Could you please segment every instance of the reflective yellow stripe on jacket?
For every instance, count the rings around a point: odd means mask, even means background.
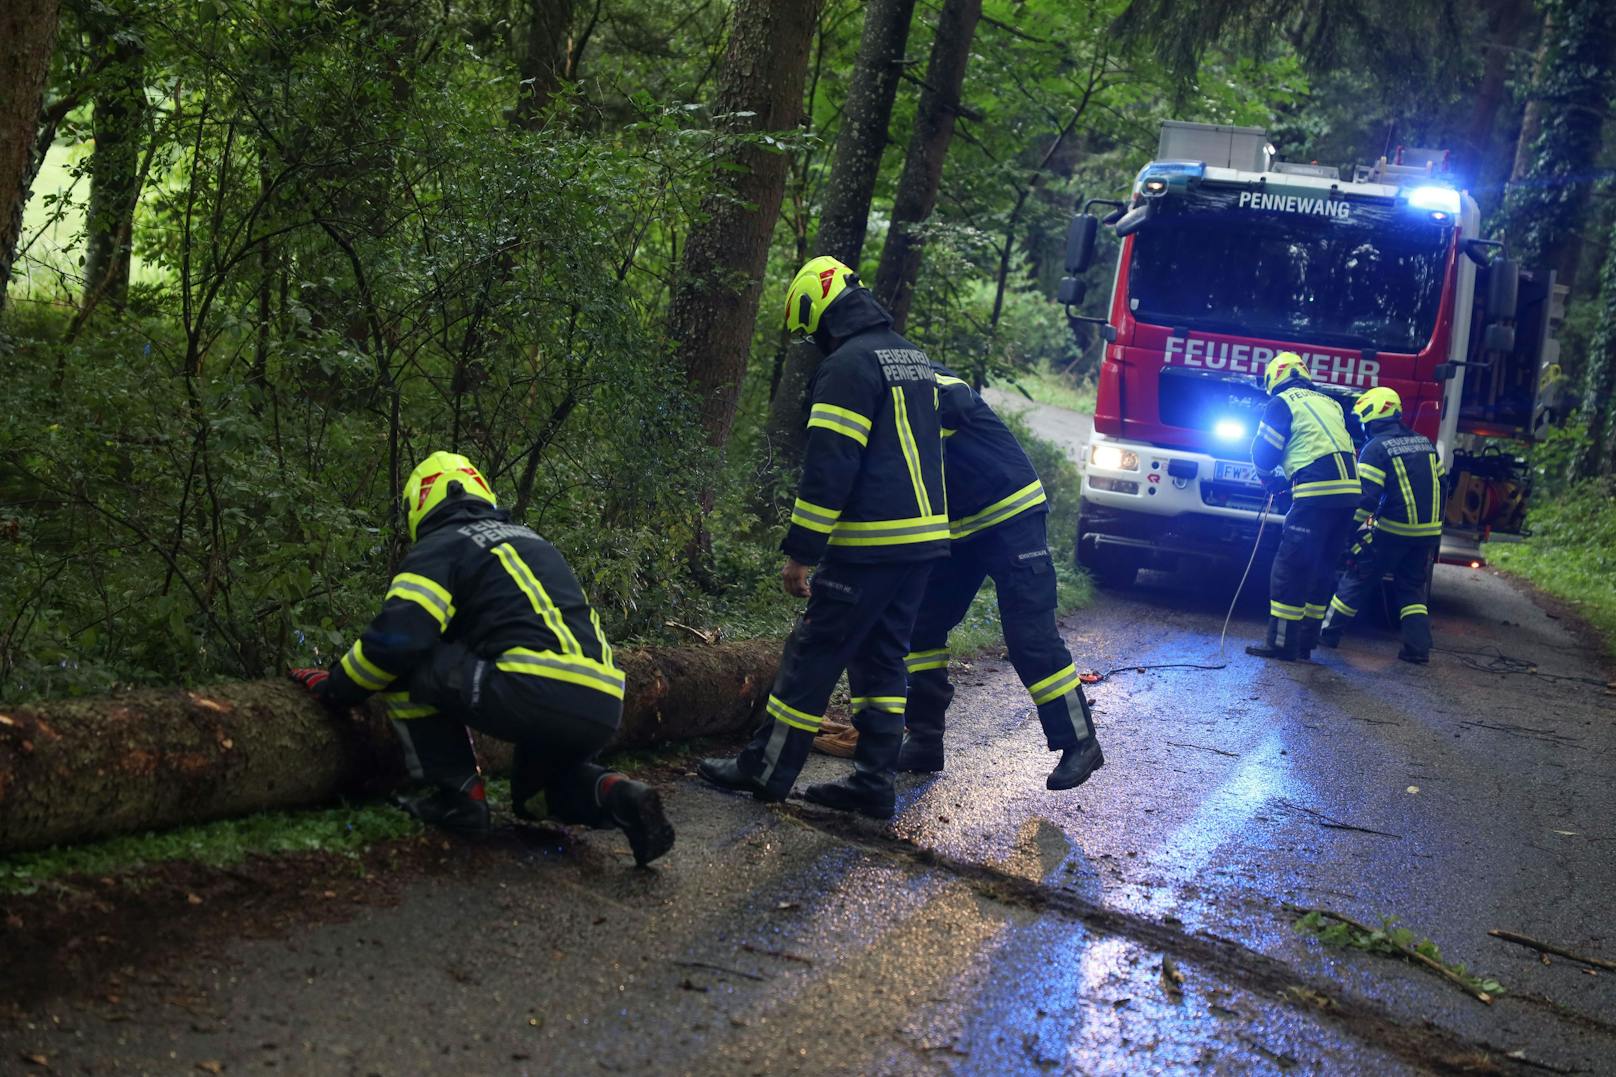
[[[847,436],[863,447],[868,445],[868,437],[872,428],[871,420],[850,409],[823,403],[817,403],[812,406],[807,429],[822,428]]]
[[[943,514],[912,518],[871,521],[839,521],[830,534],[829,543],[834,546],[868,546],[891,545],[944,540],[950,539],[948,520]]]
[[[364,654],[361,641],[356,641],[340,660],[340,667],[355,684],[370,691],[381,691],[394,681],[395,675],[386,672],[369,660]]]
[[[1012,494],[967,517],[950,522],[951,538],[958,540],[1008,520],[1029,509],[1047,502],[1047,496],[1039,481],[1035,481]]]
[[[552,651],[538,651],[520,647],[507,650],[496,659],[495,664],[502,671],[543,677],[579,685],[605,693],[621,701],[625,693],[625,679],[623,673],[607,663],[599,662],[578,654],[562,654]]]

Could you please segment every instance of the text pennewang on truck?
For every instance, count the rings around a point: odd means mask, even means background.
[[[1097,323],[1104,341],[1091,439],[1084,453],[1077,559],[1104,585],[1126,585],[1142,567],[1173,569],[1185,562],[1245,561],[1253,546],[1266,496],[1250,465],[1249,446],[1266,399],[1261,375],[1270,357],[1287,349],[1305,357],[1318,387],[1349,402],[1370,386],[1388,385],[1402,396],[1407,422],[1434,441],[1448,470],[1448,506],[1440,560],[1480,567],[1483,542],[1521,534],[1528,488],[1524,463],[1515,453],[1565,410],[1553,330],[1562,314],[1564,294],[1551,273],[1517,267],[1500,244],[1480,237],[1477,203],[1448,174],[1444,151],[1412,150],[1355,170],[1349,182],[1334,167],[1279,162],[1261,129],[1169,122],[1162,129],[1158,158],[1140,170],[1128,203],[1092,199],[1071,224],[1060,296],[1074,322]],[[1107,318],[1078,314],[1100,224],[1095,206],[1112,208],[1105,220],[1122,240]],[[1278,543],[1279,527],[1268,527],[1262,545]]]

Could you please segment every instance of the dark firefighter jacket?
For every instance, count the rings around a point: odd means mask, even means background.
[[[802,477],[782,550],[798,562],[812,565],[822,560],[870,563],[925,560],[946,555],[950,536],[942,470],[942,448],[937,406],[938,389],[926,354],[890,329],[890,318],[865,288],[854,288],[832,303],[821,316],[821,331],[843,341],[816,370],[808,390],[807,442]]]
[[[380,612],[332,670],[324,692],[334,703],[351,704],[405,682],[440,641],[458,643],[506,672],[547,678],[556,683],[551,696],[564,704],[575,700],[579,713],[591,713],[602,705],[601,695],[622,701],[625,680],[613,663],[612,650],[574,574],[556,549],[527,528],[512,523],[504,511],[473,498],[460,497],[446,501],[419,523],[418,537],[389,585]],[[393,717],[414,717],[389,698]]]
[[[957,542],[1030,511],[1047,512],[1047,500],[1038,476],[1020,443],[988,404],[967,383],[936,363],[932,364],[939,389],[945,464],[944,474],[951,537]]]
[[[1303,379],[1294,379],[1270,398],[1252,444],[1251,455],[1255,468],[1266,475],[1280,470],[1289,482],[1292,499],[1315,499],[1315,505],[1356,505],[1362,493],[1352,443],[1347,431],[1343,408],[1334,398],[1310,388]]]
[[[1392,417],[1368,423],[1366,431],[1370,436],[1359,457],[1359,471],[1364,487],[1356,517],[1360,523],[1373,514],[1376,530],[1404,537],[1439,537],[1442,530],[1444,503],[1442,488],[1443,466],[1431,442]]]

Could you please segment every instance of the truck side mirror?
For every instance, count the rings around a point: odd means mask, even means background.
[[[1075,275],[1085,273],[1092,264],[1095,251],[1099,221],[1093,214],[1084,213],[1073,217],[1068,228],[1065,257],[1065,269],[1070,274]]]
[[[1120,237],[1125,237],[1139,230],[1148,221],[1151,203],[1147,203],[1124,214],[1118,221],[1115,227],[1116,234]]]
[[[1488,283],[1487,304],[1487,317],[1490,322],[1513,321],[1517,315],[1520,278],[1519,264],[1510,259],[1501,257],[1492,261]]]
[[[1086,281],[1072,277],[1066,277],[1059,282],[1057,298],[1060,303],[1066,306],[1081,306],[1086,296]]]
[[[1444,362],[1435,365],[1433,371],[1433,375],[1436,381],[1445,382],[1451,380],[1459,370],[1457,364],[1450,362]]]

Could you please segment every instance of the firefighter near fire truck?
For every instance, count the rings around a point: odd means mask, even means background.
[[[846,670],[858,739],[852,775],[841,781],[812,785],[804,797],[827,807],[885,819],[895,814],[895,774],[901,749],[907,689],[905,663],[911,632],[933,562],[948,555],[950,529],[944,490],[936,379],[926,354],[890,329],[891,318],[848,267],[831,257],[810,260],[793,279],[787,293],[786,328],[813,341],[825,356],[808,389],[806,450],[798,493],[782,548],[787,557],[781,578],[787,592],[809,601],[787,640],[763,725],[737,757],[704,759],[697,770],[709,783],[766,801],[783,801],[800,773],[839,677]]]
[[[1352,409],[1369,437],[1358,459],[1363,492],[1354,518],[1363,528],[1354,546],[1351,562],[1330,602],[1319,640],[1324,646],[1337,647],[1343,632],[1383,578],[1390,576],[1393,602],[1397,608],[1401,637],[1400,660],[1422,664],[1428,661],[1432,643],[1427,602],[1431,567],[1440,543],[1444,517],[1443,466],[1432,442],[1404,425],[1401,399],[1393,389],[1379,386],[1359,396]]]
[[[915,624],[906,664],[909,672],[906,733],[898,769],[927,774],[943,770],[945,717],[954,692],[948,676],[948,636],[965,617],[984,580],[993,578],[1008,657],[1035,705],[1049,750],[1061,754],[1045,785],[1052,791],[1081,786],[1104,762],[1078,672],[1056,624],[1056,578],[1047,538],[1047,498],[1036,471],[1013,433],[969,384],[936,366],[946,467],[945,478],[952,541],[949,558],[934,565]]]
[[[1290,502],[1271,572],[1269,616],[1265,643],[1246,647],[1247,654],[1287,661],[1306,660],[1317,643],[1327,603],[1333,590],[1335,567],[1350,534],[1353,515],[1362,493],[1354,453],[1341,404],[1314,388],[1306,363],[1294,352],[1282,352],[1268,363],[1264,384],[1270,398],[1251,446],[1251,460],[1266,489],[1276,497],[1289,496]]]
[[[515,815],[530,820],[546,817],[569,823],[622,828],[640,866],[668,852],[675,838],[655,789],[592,762],[619,727],[625,684],[599,621],[572,571],[556,548],[500,510],[493,489],[469,460],[458,454],[437,451],[415,468],[404,487],[403,506],[412,545],[389,584],[379,614],[331,669],[293,669],[290,676],[332,710],[344,710],[379,694],[404,746],[411,775],[430,789],[400,805],[426,823],[461,832],[486,832],[490,819],[484,785],[467,728],[514,743],[512,798]]]

